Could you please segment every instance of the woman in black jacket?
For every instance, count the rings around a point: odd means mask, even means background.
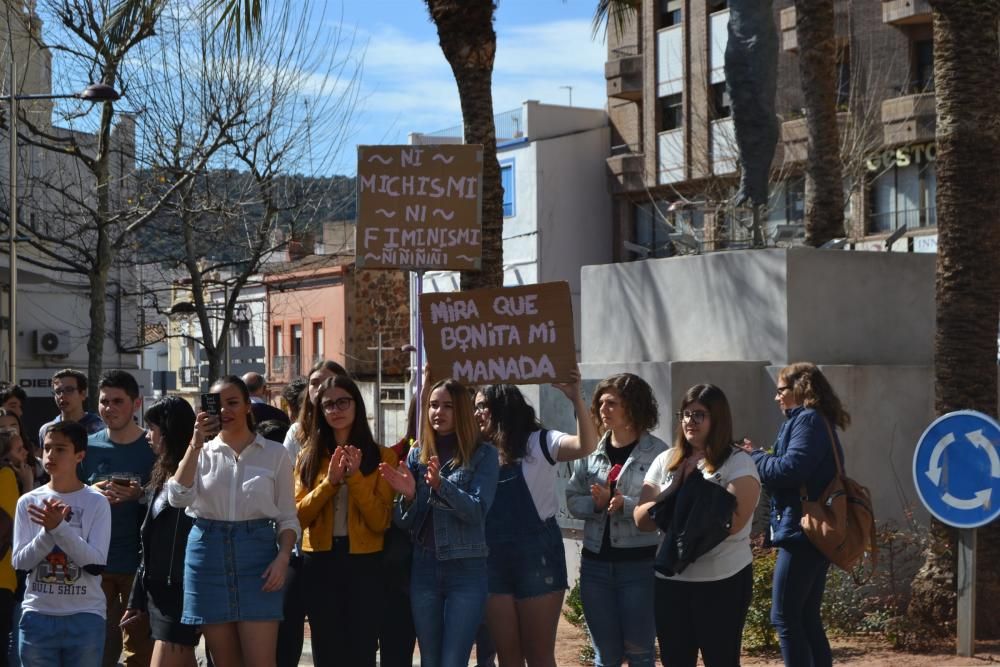
[[[186,400],[171,395],[154,403],[143,415],[148,426],[147,439],[158,456],[147,489],[147,512],[141,528],[142,558],[134,580],[128,607],[120,623],[124,626],[142,614],[148,614],[152,637],[155,641],[151,667],[197,667],[194,649],[199,639],[199,627],[180,623],[183,601],[184,556],[189,532],[194,520],[185,514],[184,509],[169,506],[163,486],[175,472],[193,434],[196,414]]]

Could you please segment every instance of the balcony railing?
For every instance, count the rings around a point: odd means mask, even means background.
[[[900,26],[919,24],[932,24],[932,12],[929,0],[883,0],[882,7],[882,19],[884,23]]]
[[[269,377],[275,381],[282,382],[287,382],[300,374],[300,364],[298,356],[275,356],[271,358]]]
[[[185,387],[198,386],[200,381],[198,366],[186,366],[184,367],[180,367],[179,374],[180,384]]]

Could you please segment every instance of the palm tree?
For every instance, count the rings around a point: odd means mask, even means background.
[[[498,287],[503,285],[502,254],[502,190],[499,167],[496,155],[496,138],[492,94],[492,74],[496,49],[496,34],[493,28],[493,21],[496,4],[493,0],[425,0],[431,18],[437,29],[440,45],[456,79],[462,111],[465,143],[483,145],[482,220],[482,263],[480,272],[462,272],[461,285],[463,290],[481,287]]]
[[[834,18],[834,0],[795,0],[796,18],[796,36],[799,47],[798,63],[803,94],[808,146],[805,174],[805,244],[817,247],[834,238],[844,236],[844,203],[842,174],[840,161],[831,159],[826,156],[839,155],[840,140],[837,119],[837,49]]]
[[[998,43],[999,0],[930,0],[933,11],[934,67],[936,105],[938,254],[936,280],[935,409],[939,415],[958,409],[973,409],[995,416],[997,412],[998,379],[997,364],[997,323],[1000,316],[1000,180],[1000,122],[996,116],[1000,103],[1000,47]],[[928,558],[914,583],[909,615],[925,627],[937,629],[953,622],[955,597],[955,532],[934,521]],[[992,565],[1000,554],[1000,527],[996,523],[978,530],[978,559],[988,566],[978,568],[976,634],[993,639],[1000,635],[1000,573]]]

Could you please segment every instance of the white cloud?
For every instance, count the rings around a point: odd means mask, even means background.
[[[432,26],[420,34],[409,34],[384,24],[369,31],[358,28],[358,38],[367,44],[362,87],[363,111],[358,122],[369,127],[361,133],[366,136],[390,131],[387,125],[397,127],[396,136],[404,140],[407,132],[431,132],[462,123],[457,91],[451,70],[442,53]],[[570,93],[561,86],[572,86],[573,106],[605,107],[606,101],[603,69],[606,58],[604,45],[591,39],[590,21],[580,19],[501,27],[498,32],[497,54],[494,69],[494,107],[498,113],[515,108],[528,99],[557,104],[566,104]]]

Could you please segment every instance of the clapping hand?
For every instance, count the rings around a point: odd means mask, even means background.
[[[405,462],[402,461],[395,467],[383,462],[379,464],[379,472],[382,477],[396,493],[401,494],[409,503],[416,497],[416,483],[411,472]]]
[[[27,509],[31,521],[41,526],[48,531],[52,531],[70,516],[71,508],[60,501],[52,498],[43,499],[43,505],[28,504]]]
[[[360,468],[362,453],[360,449],[352,445],[347,445],[339,449],[343,449],[344,453],[344,461],[345,465],[344,476],[349,477]]]
[[[332,484],[338,484],[342,482],[346,471],[346,455],[343,447],[337,447],[332,454],[328,465],[327,476],[328,481]]]
[[[437,456],[431,456],[427,465],[427,469],[424,476],[425,483],[434,490],[437,491],[440,487],[441,480],[440,471],[440,464]]]
[[[609,507],[611,496],[609,487],[595,483],[590,486],[591,495],[594,503],[595,510],[599,512]]]

